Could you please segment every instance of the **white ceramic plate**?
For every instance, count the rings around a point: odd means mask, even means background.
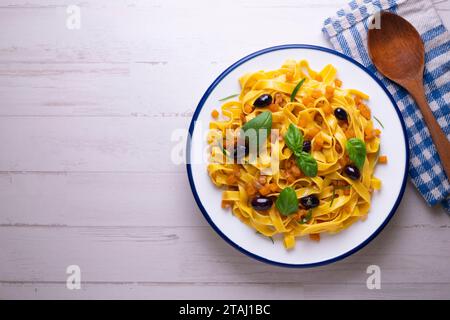
[[[356,61],[330,49],[307,45],[285,45],[261,50],[238,61],[222,73],[208,89],[202,98],[194,114],[189,130],[191,139],[187,143],[187,171],[194,197],[203,215],[218,234],[231,245],[247,255],[262,261],[283,266],[298,267],[308,267],[326,264],[339,260],[361,249],[381,231],[393,215],[403,195],[406,179],[407,165],[409,157],[404,124],[397,106],[383,84],[364,67]],[[382,180],[382,189],[374,193],[370,210],[367,220],[358,222],[338,234],[330,235],[322,235],[320,242],[311,241],[308,237],[297,238],[296,248],[287,252],[280,239],[275,238],[275,243],[264,237],[255,233],[255,230],[242,223],[227,210],[221,209],[221,198],[222,190],[214,186],[209,177],[206,168],[207,164],[204,159],[206,140],[205,134],[211,119],[211,111],[220,107],[219,99],[240,92],[238,78],[247,72],[262,70],[278,69],[286,59],[307,59],[313,69],[320,70],[327,64],[331,63],[337,68],[339,77],[343,82],[345,88],[355,88],[370,95],[369,105],[373,113],[384,125],[381,138],[381,154],[386,154],[389,160],[387,165],[378,165],[374,174]]]

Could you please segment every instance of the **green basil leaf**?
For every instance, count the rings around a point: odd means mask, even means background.
[[[310,154],[302,151],[301,153],[297,155],[297,164],[299,168],[300,168],[305,175],[305,176],[312,177],[316,176],[318,171],[318,166],[317,162],[314,157]]]
[[[303,78],[303,79],[299,81],[299,82],[295,87],[291,95],[290,100],[292,102],[296,101],[295,100],[295,96],[296,98],[297,93],[303,84],[306,79],[307,78]]]
[[[302,151],[303,143],[303,136],[302,132],[298,129],[298,127],[291,123],[284,137],[287,146],[291,149],[294,154],[299,153]]]
[[[346,149],[350,159],[359,169],[362,169],[365,161],[366,155],[366,148],[365,143],[361,140],[357,138],[352,138],[347,141],[346,145]]]
[[[254,130],[265,129],[270,130],[272,126],[272,113],[269,111],[265,111],[260,114],[243,125],[243,130],[245,131],[249,129],[256,129]]]
[[[297,196],[295,191],[292,187],[288,187],[284,189],[283,189],[277,199],[275,204],[277,208],[282,215],[287,216],[292,214],[298,211],[298,207],[299,205]]]
[[[265,111],[260,114],[243,125],[242,129],[243,129],[245,133],[246,131],[252,129],[256,131],[256,136],[258,140],[258,145],[262,142],[259,138],[259,132],[262,128],[263,129],[267,130],[267,137],[265,138],[269,137],[270,132],[272,125],[272,113],[269,111]]]

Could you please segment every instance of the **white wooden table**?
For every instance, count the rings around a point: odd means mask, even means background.
[[[342,298],[450,298],[450,219],[442,209],[428,207],[409,183],[403,202],[391,223],[373,242],[356,254],[340,262],[320,268],[297,270],[274,267],[253,260],[236,251],[219,238],[207,224],[195,204],[188,184],[184,166],[170,162],[171,134],[176,128],[186,128],[199,99],[212,80],[225,68],[240,57],[269,46],[290,43],[307,43],[329,46],[321,33],[322,21],[344,4],[346,0],[286,0],[202,1],[132,0],[122,1],[98,0],[79,3],[81,11],[81,30],[66,28],[67,6],[77,2],[54,0],[2,0],[0,4],[0,271],[0,298],[267,298],[271,299]],[[380,290],[368,290],[366,269],[371,264],[380,265],[383,285]],[[77,264],[81,269],[81,290],[66,289],[66,267]],[[437,6],[444,21],[450,28],[450,1],[438,1]]]

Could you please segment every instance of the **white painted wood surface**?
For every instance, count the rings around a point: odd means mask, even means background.
[[[188,185],[184,167],[170,162],[171,132],[178,128],[186,128],[197,103],[207,86],[223,69],[242,56],[268,46],[289,43],[307,43],[329,46],[320,31],[323,20],[346,3],[342,0],[149,1],[145,0],[111,1],[86,1],[81,3],[81,30],[66,29],[67,6],[73,1],[41,0],[2,0],[0,7],[0,194],[0,298],[246,298],[278,299],[339,298],[450,298],[450,227],[449,218],[442,209],[428,208],[410,183],[396,216],[379,237],[358,253],[334,265],[304,270],[284,269],[263,264],[246,257],[223,242],[205,222],[194,202]],[[66,290],[66,267],[72,264],[80,265],[82,272],[82,290]],[[368,290],[366,268],[372,264],[380,265],[382,273],[382,290]],[[450,28],[450,1],[436,1],[437,10],[446,24]]]

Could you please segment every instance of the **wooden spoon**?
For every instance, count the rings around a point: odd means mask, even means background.
[[[450,178],[450,143],[434,117],[426,99],[423,83],[424,61],[425,52],[424,45],[418,32],[407,20],[395,14],[384,11],[380,14],[380,29],[369,29],[368,34],[368,49],[370,57],[377,68],[383,75],[402,86],[412,95],[420,109],[438,153],[445,172],[448,178]]]

